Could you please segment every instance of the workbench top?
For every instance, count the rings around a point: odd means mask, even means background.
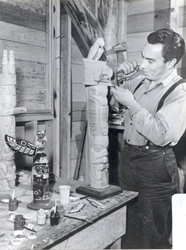
[[[48,217],[46,224],[42,226],[37,225],[37,210],[32,210],[27,208],[27,204],[32,201],[33,193],[30,186],[24,186],[18,188],[22,188],[25,192],[24,195],[18,198],[21,202],[18,207],[17,211],[10,212],[8,208],[8,204],[0,203],[0,231],[1,235],[0,242],[0,249],[22,250],[33,249],[37,249],[37,250],[45,248],[48,249],[53,246],[67,239],[73,235],[86,228],[90,226],[102,218],[112,213],[118,209],[125,206],[129,201],[135,198],[138,194],[134,192],[128,191],[124,191],[121,193],[110,198],[104,199],[100,201],[104,204],[104,208],[98,208],[91,205],[87,198],[72,202],[64,206],[65,211],[65,215],[70,215],[74,217],[83,218],[89,221],[83,221],[65,217],[61,220],[59,224],[55,226],[50,226],[50,220]],[[11,240],[15,238],[14,233],[14,222],[9,221],[10,213],[18,214],[22,214],[28,223],[34,224],[37,232],[37,237],[34,239],[29,239],[26,237],[19,246],[12,245]],[[58,190],[58,186],[64,184],[68,184],[72,187],[71,190],[73,191],[84,182],[64,180],[59,178],[53,188],[53,191],[51,201],[60,200]],[[69,214],[69,212],[77,203],[81,203],[85,204],[82,210],[77,213],[73,214]],[[23,232],[25,236],[31,233],[28,229],[24,229]],[[5,234],[2,236],[3,232]]]

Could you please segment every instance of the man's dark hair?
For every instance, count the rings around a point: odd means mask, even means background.
[[[183,38],[177,33],[170,29],[166,28],[165,29],[161,29],[156,31],[152,33],[147,37],[147,41],[151,44],[161,44],[163,45],[162,56],[164,57],[164,61],[165,63],[172,60],[173,58],[177,59],[177,64],[183,56],[185,52],[185,43]]]

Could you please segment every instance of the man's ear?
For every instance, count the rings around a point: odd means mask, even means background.
[[[167,68],[169,69],[173,68],[176,64],[177,63],[177,59],[175,58],[171,59],[173,60],[167,62]]]

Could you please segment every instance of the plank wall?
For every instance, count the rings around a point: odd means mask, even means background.
[[[13,1],[9,0],[5,1],[0,0],[0,61],[2,61],[3,50],[5,49],[14,51],[16,67],[17,85],[16,84],[17,94],[17,106],[25,106],[29,111],[44,110],[47,108],[46,75],[46,25],[45,2],[46,1],[40,0],[40,9],[38,8],[37,1]],[[28,7],[30,2],[30,8]]]
[[[142,48],[146,41],[148,34],[158,29],[170,27],[176,31],[180,34],[186,39],[186,0],[134,0],[132,1],[128,1],[127,31],[127,36],[128,54],[129,60],[137,60],[138,64],[142,63],[141,52]],[[183,60],[178,64],[178,71],[185,79],[186,75],[186,55]]]
[[[51,87],[48,80],[47,49],[47,21],[48,15],[47,0],[34,0],[30,1],[26,0],[0,0],[0,61],[2,61],[3,50],[13,50],[14,52],[16,71],[16,89],[17,107],[27,107],[27,114],[16,116],[16,138],[25,139],[33,143],[37,130],[46,130],[49,144],[52,144],[52,129],[51,97]],[[18,169],[24,167],[29,169],[32,165],[33,159],[29,157],[24,157],[20,154],[16,154],[16,165]],[[47,151],[48,157],[52,167],[52,147],[47,146]],[[0,62],[0,72],[1,72],[2,68]]]
[[[144,43],[145,45],[147,35],[157,29],[165,27],[169,27],[170,19],[170,0],[134,0],[132,1],[128,1],[128,5],[127,26],[127,38],[128,54],[129,60],[137,60],[138,64],[142,63],[141,53]]]
[[[178,16],[177,31],[183,37],[186,43],[186,0],[179,0],[177,4],[178,4]],[[186,78],[186,53],[183,59],[182,59],[178,65],[178,72],[185,80]]]
[[[86,112],[86,104],[85,87],[83,84],[84,79],[83,66],[82,55],[73,38],[72,41],[72,110],[71,123],[72,125],[71,130],[72,128],[71,135],[71,151],[70,155],[71,159],[71,163],[70,178],[73,178],[75,169],[77,167],[79,154],[80,154],[81,145],[83,138],[85,130]],[[80,172],[80,180],[85,180],[86,176],[86,168],[85,151],[86,145],[84,145],[83,155],[81,163]]]

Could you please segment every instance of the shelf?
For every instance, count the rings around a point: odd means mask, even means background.
[[[21,122],[37,121],[35,120],[40,121],[53,120],[53,114],[50,112],[41,111],[39,114],[39,112],[37,113],[28,113],[20,114],[15,116],[16,123]]]

